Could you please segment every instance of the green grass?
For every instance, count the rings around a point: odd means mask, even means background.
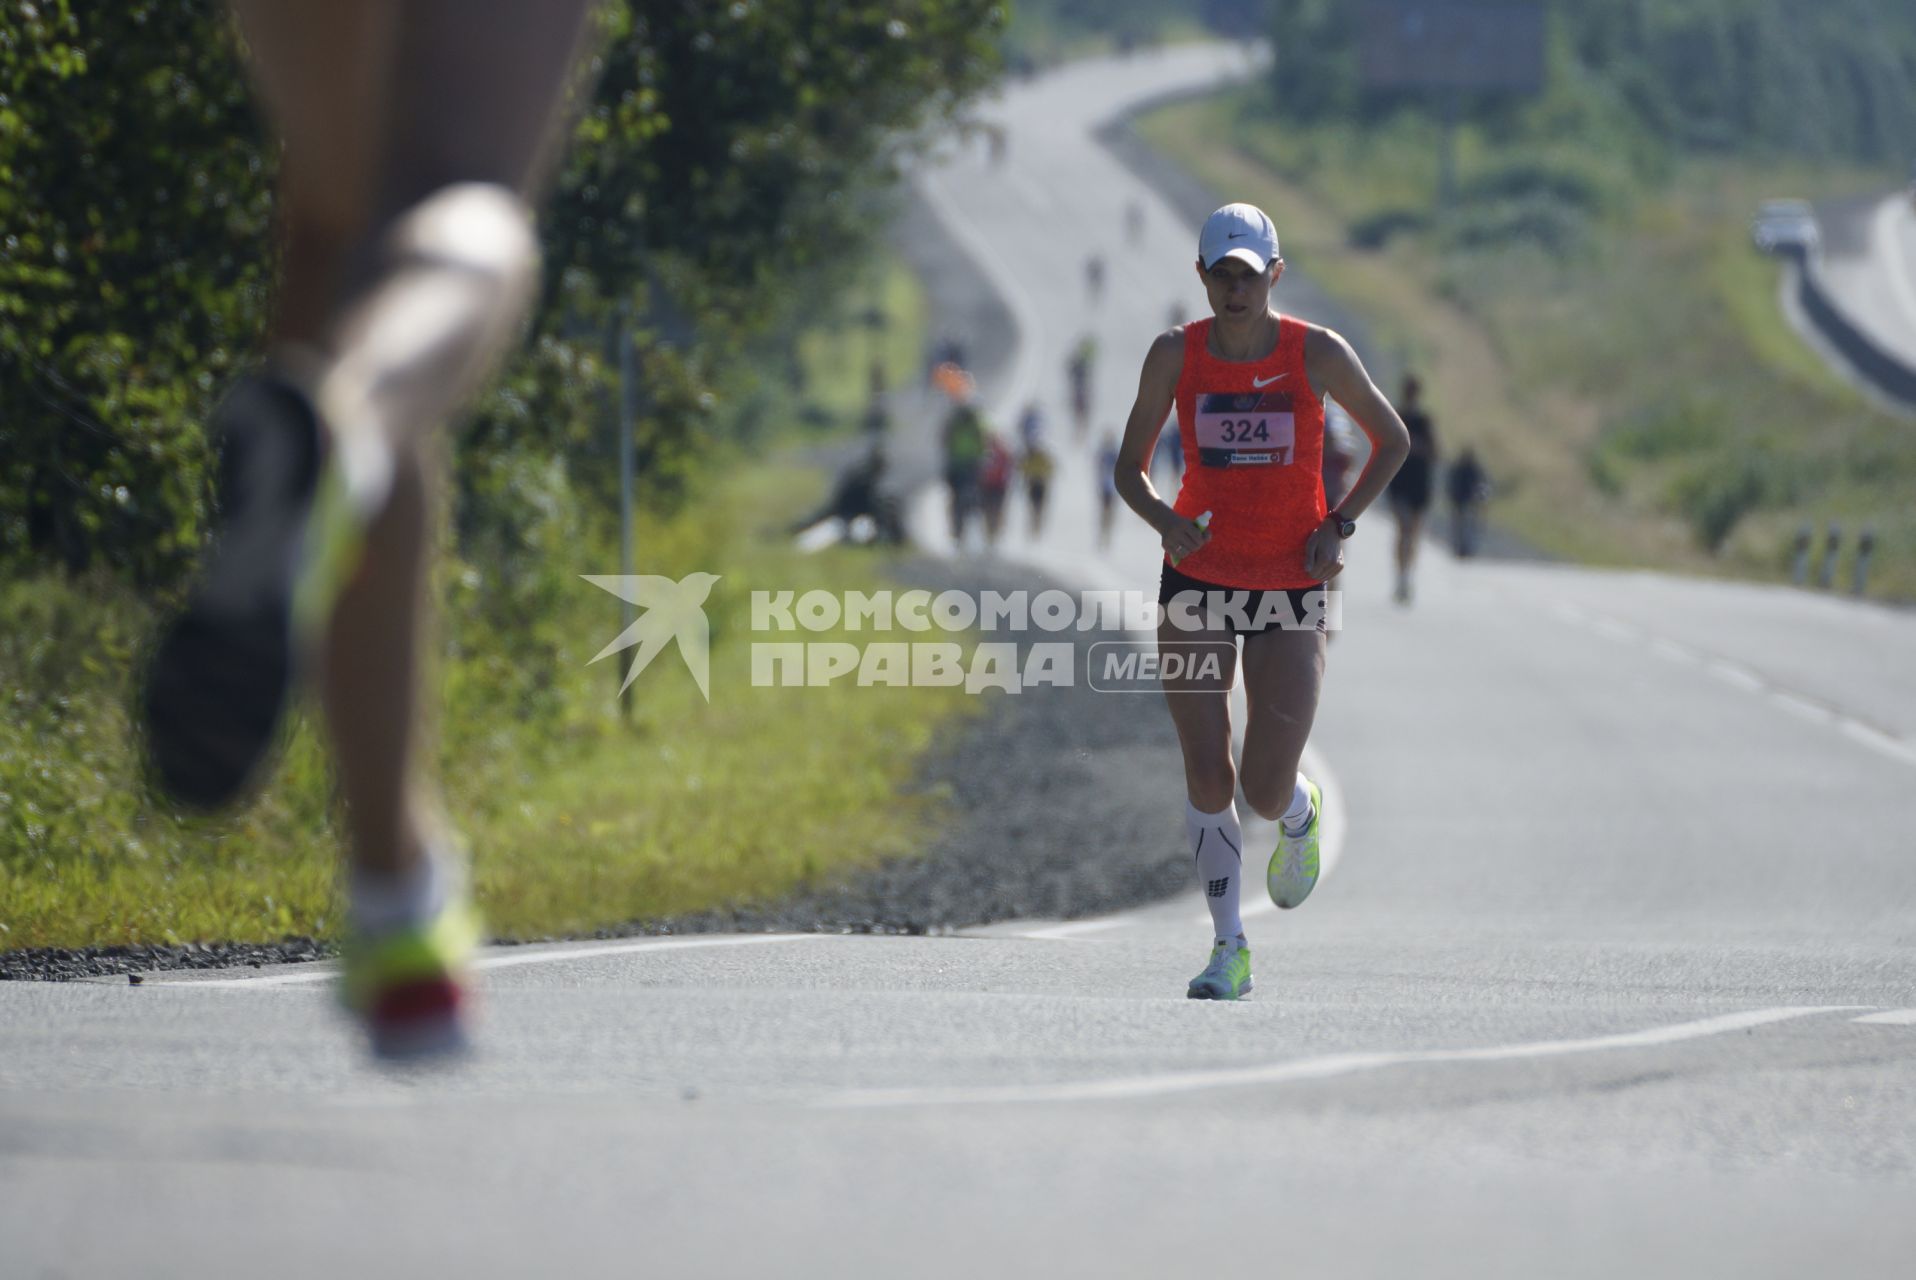
[[[604,719],[563,750],[557,765],[517,785],[463,795],[488,832],[479,859],[481,897],[496,928],[513,935],[582,930],[602,923],[774,897],[845,869],[912,852],[937,816],[936,801],[909,791],[923,749],[976,702],[951,689],[753,687],[750,654],[753,639],[860,640],[850,632],[768,636],[750,631],[749,600],[752,590],[870,590],[884,586],[871,554],[848,548],[801,557],[773,532],[817,498],[817,483],[795,487],[789,470],[767,467],[746,472],[702,508],[702,520],[641,531],[642,568],[675,577],[703,568],[722,575],[706,607],[712,630],[709,705],[675,652],[664,652],[634,685],[636,716],[629,729]],[[618,628],[618,601],[596,592],[586,602],[601,620],[581,630],[570,669],[609,713],[620,661],[582,665]]]
[[[450,810],[474,856],[479,900],[496,935],[526,937],[579,932],[622,922],[764,899],[920,848],[942,815],[940,793],[915,787],[924,749],[979,705],[951,688],[752,687],[749,596],[754,589],[876,590],[887,586],[885,557],[853,548],[800,556],[781,530],[821,497],[825,478],[777,454],[762,463],[715,455],[697,501],[679,518],[639,520],[637,568],[675,578],[699,569],[722,575],[706,605],[712,636],[709,704],[673,650],[666,650],[633,684],[633,716],[621,717],[615,695],[624,660],[587,663],[621,627],[621,602],[577,577],[618,571],[615,543],[555,495],[550,518],[527,523],[527,553],[516,564],[443,562],[438,586],[445,603],[435,697],[438,759]],[[243,811],[223,819],[184,819],[144,797],[136,774],[127,712],[138,648],[154,619],[143,599],[106,579],[46,576],[0,585],[0,949],[338,935],[333,783],[313,718],[302,716],[269,787]],[[924,311],[914,281],[885,272],[892,349],[917,359]],[[863,361],[826,373],[837,348],[810,340],[813,393],[863,396]],[[856,634],[808,634],[772,639],[870,639]]]
[[[913,851],[937,816],[936,797],[909,793],[923,748],[976,702],[954,689],[752,688],[748,599],[752,588],[875,589],[883,562],[853,549],[800,557],[774,530],[817,496],[817,479],[766,465],[741,471],[702,502],[699,517],[642,527],[640,569],[676,577],[701,567],[723,575],[707,607],[714,628],[709,705],[673,651],[666,651],[634,684],[636,714],[628,724],[616,712],[617,659],[585,664],[620,627],[619,601],[570,576],[616,567],[609,546],[559,570],[567,582],[537,639],[509,655],[457,615],[444,628],[460,645],[443,665],[442,766],[452,810],[475,855],[480,900],[496,933],[532,937],[776,896],[842,870]],[[130,653],[150,618],[131,594],[100,583],[41,578],[7,586],[0,663],[11,706],[0,736],[0,948],[335,935],[338,925],[328,770],[312,723],[301,723],[271,788],[235,818],[185,822],[140,796],[129,746]],[[806,640],[859,639],[824,632]]]
[[[1861,393],[1839,376],[1780,319],[1779,302],[1783,271],[1781,261],[1752,254],[1743,244],[1724,236],[1718,243],[1709,266],[1711,286],[1752,354],[1779,376],[1789,379],[1835,403],[1858,407],[1864,403]]]
[[[1835,377],[1786,328],[1776,306],[1776,265],[1748,247],[1747,219],[1761,197],[1778,194],[1836,195],[1886,185],[1884,175],[1836,166],[1782,166],[1724,159],[1680,161],[1669,173],[1639,174],[1581,154],[1503,143],[1466,127],[1460,140],[1460,203],[1435,213],[1434,131],[1409,114],[1379,125],[1275,126],[1255,93],[1238,91],[1167,107],[1141,120],[1141,133],[1225,196],[1263,202],[1277,220],[1288,257],[1364,317],[1386,355],[1423,375],[1448,449],[1474,444],[1498,483],[1495,519],[1544,550],[1580,560],[1779,579],[1801,523],[1873,524],[1880,535],[1874,594],[1916,597],[1916,436]]]

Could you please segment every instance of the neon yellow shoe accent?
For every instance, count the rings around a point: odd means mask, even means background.
[[[1302,780],[1311,799],[1312,817],[1304,832],[1295,836],[1286,833],[1280,821],[1278,843],[1267,868],[1267,885],[1271,898],[1278,907],[1288,909],[1297,907],[1310,895],[1320,876],[1320,842],[1323,819],[1323,798],[1321,788],[1307,777]]]
[[[346,951],[340,998],[366,1029],[374,1056],[394,1060],[410,1060],[461,1053],[468,1048],[467,1029],[469,1018],[466,973],[468,960],[480,937],[479,917],[463,896],[456,896],[430,921],[420,926],[352,940]]]
[[[361,561],[366,533],[364,519],[354,508],[343,476],[335,460],[328,460],[320,474],[307,522],[293,594],[292,611],[294,634],[302,645],[310,645],[322,634],[337,600]]]
[[[1187,991],[1187,997],[1193,999],[1238,1000],[1253,990],[1250,948],[1240,943],[1235,948],[1221,939],[1214,946],[1209,963],[1203,972],[1192,980]]]

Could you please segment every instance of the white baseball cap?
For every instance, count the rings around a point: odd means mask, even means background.
[[[1279,257],[1279,242],[1274,224],[1262,210],[1248,203],[1232,203],[1219,208],[1208,217],[1200,233],[1199,258],[1207,271],[1226,256],[1236,258],[1262,272]]]

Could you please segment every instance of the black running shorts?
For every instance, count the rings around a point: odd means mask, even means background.
[[[1185,596],[1198,620],[1211,629],[1227,629],[1232,637],[1258,635],[1266,631],[1287,629],[1327,631],[1330,610],[1329,591],[1323,583],[1304,588],[1263,590],[1220,586],[1189,576],[1168,563],[1163,564],[1158,604],[1167,611],[1178,597]]]

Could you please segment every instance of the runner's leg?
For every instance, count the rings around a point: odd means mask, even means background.
[[[1180,674],[1163,682],[1167,705],[1182,748],[1187,794],[1187,826],[1192,838],[1201,882],[1207,886],[1220,879],[1229,880],[1222,893],[1206,899],[1221,930],[1226,921],[1236,921],[1241,894],[1240,837],[1232,840],[1227,864],[1205,862],[1222,854],[1217,841],[1207,839],[1208,849],[1196,842],[1202,826],[1237,829],[1235,809],[1236,769],[1233,761],[1229,693],[1236,676],[1237,648],[1228,629],[1183,630],[1167,613],[1158,626],[1158,649],[1163,663],[1181,663]],[[1200,665],[1207,658],[1218,659],[1218,671],[1206,674]]]
[[[1276,821],[1292,809],[1298,789],[1298,765],[1313,724],[1322,685],[1327,653],[1327,633],[1314,630],[1273,629],[1244,639],[1243,658],[1248,713],[1242,767],[1242,789],[1247,804],[1261,816]]]
[[[365,432],[391,456],[391,489],[368,530],[362,570],[338,601],[326,641],[324,690],[347,798],[353,860],[363,872],[401,874],[415,867],[429,817],[413,780],[420,629],[431,490],[424,433],[462,402],[515,329],[536,269],[526,212],[516,196],[532,187],[588,4],[493,0],[481,5],[419,0],[402,8],[372,0],[235,0],[261,86],[286,138],[289,178],[282,195],[289,234],[286,275],[293,292],[282,309],[279,337],[315,345],[326,363],[316,377],[322,409],[335,433]]]
[[[215,533],[185,606],[159,626],[141,679],[140,710],[145,755],[155,784],[173,800],[200,808],[219,808],[238,798],[274,751],[296,691],[332,561],[309,554],[314,546],[358,541],[326,478],[327,433],[311,407],[309,375],[326,362],[330,323],[371,220],[382,130],[383,93],[398,9],[379,0],[273,4],[257,1],[239,10],[246,39],[261,96],[285,140],[276,210],[283,242],[281,289],[269,331],[272,368],[233,386],[207,425],[220,457]]]
[[[1408,599],[1410,588],[1411,556],[1415,538],[1416,509],[1400,497],[1391,500],[1391,510],[1396,528],[1394,552],[1397,573],[1394,598],[1401,602]]]
[[[1164,680],[1165,695],[1182,748],[1187,781],[1186,836],[1216,938],[1206,968],[1191,981],[1186,993],[1190,998],[1234,1000],[1251,992],[1250,957],[1242,926],[1243,838],[1236,806],[1229,698],[1236,671],[1237,647],[1228,629],[1183,631],[1168,613],[1159,628],[1159,651],[1166,661],[1182,661],[1182,673]],[[1208,658],[1218,662],[1217,670],[1206,672],[1202,664]]]
[[[286,0],[234,0],[233,5],[250,58],[249,71],[284,146],[275,205],[282,243],[281,277],[268,339],[274,349],[297,343],[323,349],[347,289],[365,265],[351,260],[364,254],[376,202],[391,66],[397,42],[400,9],[384,0]]]

